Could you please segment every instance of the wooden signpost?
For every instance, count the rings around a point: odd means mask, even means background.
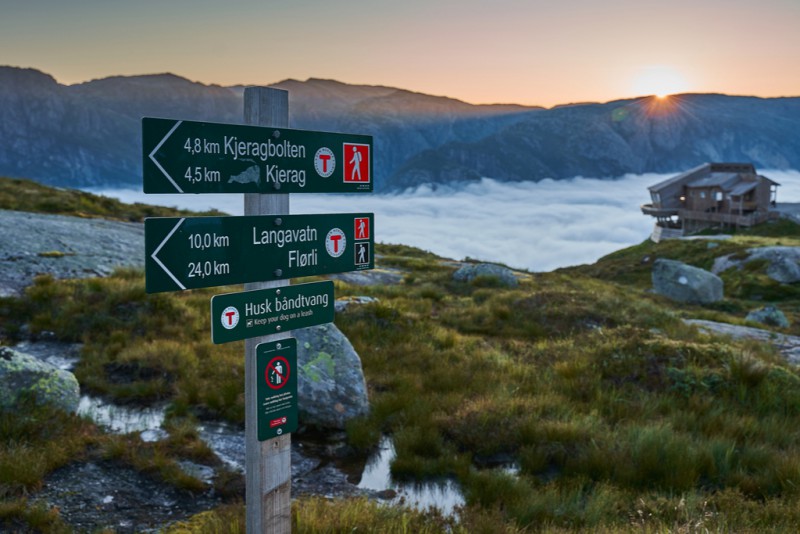
[[[216,344],[245,339],[246,528],[248,533],[291,533],[291,434],[297,427],[297,340],[285,336],[291,330],[333,321],[333,283],[323,282],[290,286],[288,278],[374,268],[374,216],[370,213],[315,215],[289,215],[289,192],[306,193],[333,192],[369,193],[373,190],[372,140],[370,136],[288,130],[288,92],[274,88],[250,87],[244,91],[244,126],[166,119],[144,118],[142,122],[144,193],[244,193],[244,217],[153,218],[145,220],[146,262],[146,288],[148,293],[245,283],[245,292],[214,296],[211,303],[212,339]]]

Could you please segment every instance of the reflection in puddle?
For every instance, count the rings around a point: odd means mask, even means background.
[[[390,465],[395,457],[396,453],[392,440],[385,436],[381,439],[378,452],[368,460],[359,484],[359,488],[379,491],[391,489],[397,492],[397,496],[392,502],[397,503],[402,501],[406,504],[419,509],[425,509],[429,507],[437,507],[443,514],[452,515],[456,507],[465,505],[465,501],[457,483],[451,480],[444,481],[439,483],[420,483],[402,484],[391,482]]]
[[[165,407],[144,408],[140,407],[127,407],[106,402],[99,398],[85,395],[81,397],[77,412],[81,416],[89,417],[97,424],[108,429],[112,432],[121,434],[133,432],[139,432],[159,429],[164,421],[165,415]]]
[[[392,441],[389,437],[382,437],[377,453],[367,460],[358,488],[363,490],[380,491],[390,489],[398,493],[392,500],[393,504],[403,504],[420,509],[437,508],[446,515],[453,515],[456,507],[463,506],[465,502],[457,483],[451,480],[432,483],[396,483],[391,480],[390,465],[397,454]],[[77,414],[91,418],[97,424],[115,433],[143,432],[143,441],[157,440],[167,436],[161,428],[165,417],[165,407],[135,408],[111,404],[98,398],[84,395],[80,401]],[[218,457],[234,471],[244,473],[245,449],[245,438],[243,429],[223,422],[203,422],[198,428],[200,438],[209,445]],[[297,450],[298,443],[292,449],[292,472],[295,476],[314,471],[321,461],[306,457]],[[344,475],[334,469],[343,479],[335,483],[348,485],[344,480]]]

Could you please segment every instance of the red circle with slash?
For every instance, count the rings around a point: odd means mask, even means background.
[[[271,388],[276,390],[284,387],[288,382],[290,374],[290,367],[287,359],[281,356],[277,356],[270,360],[266,367],[265,376],[266,384]]]

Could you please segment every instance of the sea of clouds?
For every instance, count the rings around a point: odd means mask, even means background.
[[[605,180],[578,177],[570,180],[504,183],[489,179],[467,185],[432,188],[425,186],[395,194],[359,194],[349,195],[293,194],[290,201],[292,214],[375,212],[375,237],[378,242],[408,244],[453,259],[471,258],[503,264],[532,271],[547,271],[560,267],[594,262],[605,254],[647,240],[655,220],[642,214],[638,206],[651,202],[646,188],[673,175],[645,174]],[[92,192],[127,201],[200,210],[214,208],[233,215],[243,214],[243,195],[145,195],[139,190],[92,190]],[[778,189],[778,202],[800,202],[800,171],[759,171],[782,185]]]

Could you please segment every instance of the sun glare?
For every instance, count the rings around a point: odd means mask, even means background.
[[[651,66],[639,69],[633,82],[633,91],[635,95],[642,96],[653,95],[660,99],[663,99],[670,95],[687,91],[688,84],[681,74],[671,67],[661,66]]]

